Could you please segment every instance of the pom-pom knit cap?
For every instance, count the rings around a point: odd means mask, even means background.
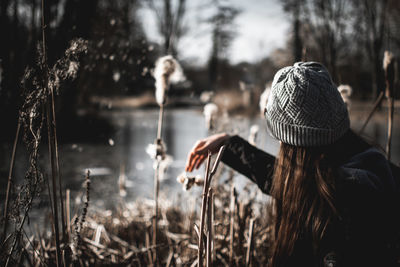
[[[321,146],[333,144],[349,130],[350,124],[347,108],[342,99],[327,70],[322,64],[315,62],[298,62],[293,66],[285,67],[279,70],[274,77],[270,94],[268,98],[265,113],[268,127],[272,136],[285,143],[297,146]]]

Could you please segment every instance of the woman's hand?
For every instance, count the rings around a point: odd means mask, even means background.
[[[221,134],[216,134],[208,137],[204,139],[197,141],[194,146],[191,150],[188,155],[185,171],[190,172],[195,168],[198,169],[200,165],[204,162],[208,155],[209,150],[212,154],[217,153],[219,149],[230,136],[225,133],[219,133]]]

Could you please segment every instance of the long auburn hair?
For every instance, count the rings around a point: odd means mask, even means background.
[[[274,199],[275,219],[275,239],[272,251],[271,266],[287,266],[294,262],[299,263],[296,258],[311,255],[311,258],[315,258],[320,243],[326,232],[328,227],[337,214],[335,202],[335,170],[332,158],[330,158],[329,147],[298,147],[281,143],[279,154],[276,161],[275,166],[274,178],[272,183],[271,194]]]

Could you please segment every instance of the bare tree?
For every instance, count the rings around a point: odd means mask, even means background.
[[[337,70],[338,60],[345,55],[348,48],[348,36],[346,33],[346,25],[349,17],[350,11],[346,0],[331,0],[327,1],[323,0],[310,0],[306,11],[307,13],[305,17],[309,27],[309,29],[319,53],[319,60],[330,70],[333,80],[338,81],[338,72]]]
[[[362,13],[360,13],[362,24],[361,30],[365,38],[363,38],[368,57],[371,64],[371,70],[373,82],[373,96],[374,98],[378,96],[379,92],[383,90],[384,86],[383,74],[381,62],[382,60],[385,33],[387,26],[387,21],[386,17],[388,12],[387,8],[389,0],[374,1],[376,0],[363,0],[361,6]],[[358,5],[360,1],[353,1],[353,5]]]
[[[177,47],[179,40],[185,31],[185,27],[183,25],[183,19],[185,14],[186,8],[186,0],[177,0],[174,11],[172,0],[163,0],[157,1],[151,0],[147,0],[148,5],[152,11],[156,14],[158,25],[158,29],[160,33],[163,38],[163,49],[165,54],[177,55]]]
[[[233,25],[235,19],[239,13],[239,10],[236,8],[231,6],[220,4],[219,1],[215,1],[217,8],[216,14],[212,16],[209,20],[213,27],[212,34],[212,49],[209,61],[209,76],[210,86],[212,90],[215,90],[216,85],[218,76],[218,66],[220,61],[225,60],[228,54],[228,50],[235,35],[235,31]]]
[[[293,42],[293,58],[295,62],[300,61],[303,59],[303,41],[301,35],[301,26],[302,22],[301,18],[306,0],[283,0],[283,4],[284,10],[292,16],[292,20]]]

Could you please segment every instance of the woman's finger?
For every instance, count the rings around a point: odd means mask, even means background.
[[[198,169],[204,161],[206,157],[203,153],[199,158],[195,161],[194,166],[195,169]]]
[[[194,158],[195,153],[192,151],[191,150],[188,154],[186,162],[186,166],[189,166],[191,161],[192,161],[193,156]]]
[[[201,155],[200,154],[196,154],[193,158],[190,164],[189,171],[193,171],[194,167],[195,168],[197,160],[198,160]]]
[[[186,165],[186,169],[185,169],[186,171],[190,171],[194,157],[195,157],[195,153],[194,152],[190,152],[187,159]]]
[[[188,166],[188,171],[190,172],[194,169],[195,165],[195,163],[200,156],[200,154],[193,152],[190,160]]]

